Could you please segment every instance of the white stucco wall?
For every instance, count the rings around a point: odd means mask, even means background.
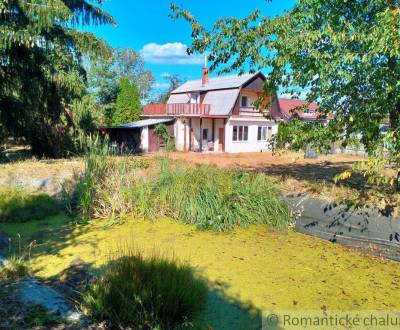
[[[185,124],[185,120],[186,119],[178,118],[175,123],[174,128],[175,141],[176,149],[180,151],[184,151],[185,133],[185,126],[186,124],[186,141],[187,147],[188,149],[189,137],[189,130],[188,121],[187,119]]]
[[[270,147],[267,141],[257,141],[258,127],[261,126],[267,126],[272,127],[272,134],[277,134],[278,124],[271,120],[268,120],[264,118],[232,118],[227,120],[225,126],[224,125],[224,119],[214,119],[214,151],[221,152],[219,144],[220,137],[219,134],[219,128],[224,127],[225,136],[225,152],[233,153],[248,152],[254,152],[269,151]],[[189,119],[185,119],[186,123],[184,124],[184,119],[178,119],[175,124],[174,130],[177,150],[184,151],[184,140],[185,126],[186,124],[186,148],[189,149],[190,137],[190,126]],[[192,118],[193,140],[192,150],[198,151],[200,147],[200,138],[202,138],[202,133],[200,130],[200,118]],[[232,141],[233,125],[248,126],[248,141]],[[207,118],[202,120],[202,129],[208,128],[208,141],[212,141],[212,119]],[[203,140],[203,150],[207,150],[207,140]]]
[[[143,152],[147,152],[149,147],[149,139],[148,130],[148,126],[144,126],[141,130],[141,148]]]
[[[270,151],[270,147],[267,141],[257,141],[258,127],[261,126],[267,126],[272,127],[272,134],[277,134],[278,124],[273,121],[265,119],[248,119],[240,118],[236,119],[230,118],[232,119],[228,120],[225,126],[225,151],[231,153],[249,152],[253,152]],[[233,135],[233,125],[248,126],[248,141],[233,141],[232,137]]]

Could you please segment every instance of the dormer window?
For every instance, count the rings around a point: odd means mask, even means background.
[[[241,107],[248,107],[248,97],[243,95],[242,97],[241,95]]]
[[[198,93],[191,93],[190,96],[190,103],[193,104],[199,104],[200,102],[199,103],[200,98],[200,94]]]

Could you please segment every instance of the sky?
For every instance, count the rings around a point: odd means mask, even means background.
[[[181,19],[177,21],[172,20],[169,16],[171,12],[169,7],[171,2],[183,7],[188,10],[206,27],[211,27],[219,18],[231,16],[239,18],[246,16],[256,8],[260,9],[264,15],[275,16],[291,8],[296,0],[274,0],[270,2],[263,0],[174,0],[121,0],[106,0],[102,7],[106,11],[110,13],[116,21],[117,26],[101,26],[91,27],[90,31],[94,33],[99,37],[105,39],[113,48],[132,48],[141,53],[146,63],[146,67],[152,70],[156,79],[155,87],[161,89],[167,87],[164,76],[170,74],[178,74],[185,80],[200,79],[204,60],[203,55],[191,56],[186,55],[186,49],[190,42],[191,29],[188,23]]]

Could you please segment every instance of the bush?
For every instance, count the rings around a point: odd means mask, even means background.
[[[206,287],[203,281],[195,277],[191,268],[186,265],[154,255],[149,258],[144,258],[141,254],[130,252],[108,261],[104,274],[95,281],[83,296],[83,309],[85,313],[99,321],[108,320],[123,326],[132,326],[136,329],[145,328],[151,329],[155,328],[168,329],[192,321],[196,315],[203,307],[206,297]]]
[[[168,158],[161,159],[159,168],[142,178],[138,174],[138,165],[128,158],[118,161],[113,157],[93,155],[88,158],[86,173],[78,188],[80,198],[79,202],[83,216],[92,216],[100,218],[112,218],[129,214],[150,218],[161,216],[167,216],[189,224],[196,224],[199,228],[223,231],[253,224],[266,224],[276,228],[286,228],[291,217],[288,207],[280,200],[278,189],[266,175],[233,170],[223,170],[216,167],[203,165],[195,167],[180,163],[172,166]]]
[[[2,266],[0,266],[0,280],[13,282],[19,279],[24,277],[29,274],[29,268],[27,264],[27,263],[23,257],[19,257],[13,256],[6,260],[5,260]]]
[[[168,216],[186,223],[194,224],[203,229],[209,229],[223,231],[254,224],[265,224],[278,228],[286,228],[290,219],[289,209],[280,199],[277,189],[265,174],[248,173],[235,170],[221,170],[216,167],[204,165],[193,167],[187,165],[171,166],[168,159],[163,159],[157,179],[147,182],[145,187],[137,186],[133,191],[132,199],[136,200],[138,206],[135,212],[147,216]]]
[[[116,157],[114,150],[109,147],[107,140],[103,141],[96,139],[91,142],[91,146],[86,155],[86,165],[84,174],[81,179],[76,188],[76,207],[85,221],[91,217],[102,218],[112,217],[126,214],[132,211],[132,204],[124,199],[124,190],[134,185],[137,170],[149,167],[149,160],[141,159],[130,157]]]
[[[31,220],[44,218],[58,213],[61,208],[59,202],[48,195],[43,193],[29,193],[19,189],[0,189],[0,222],[23,222]]]

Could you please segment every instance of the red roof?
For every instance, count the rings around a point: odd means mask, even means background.
[[[305,106],[307,106],[308,102],[304,100],[279,98],[279,106],[282,113],[283,119],[286,121],[291,119],[293,112],[297,112],[297,113],[301,119],[313,121],[319,117],[318,111],[319,107],[316,102],[311,102],[308,106],[309,112],[304,112],[303,110]]]

